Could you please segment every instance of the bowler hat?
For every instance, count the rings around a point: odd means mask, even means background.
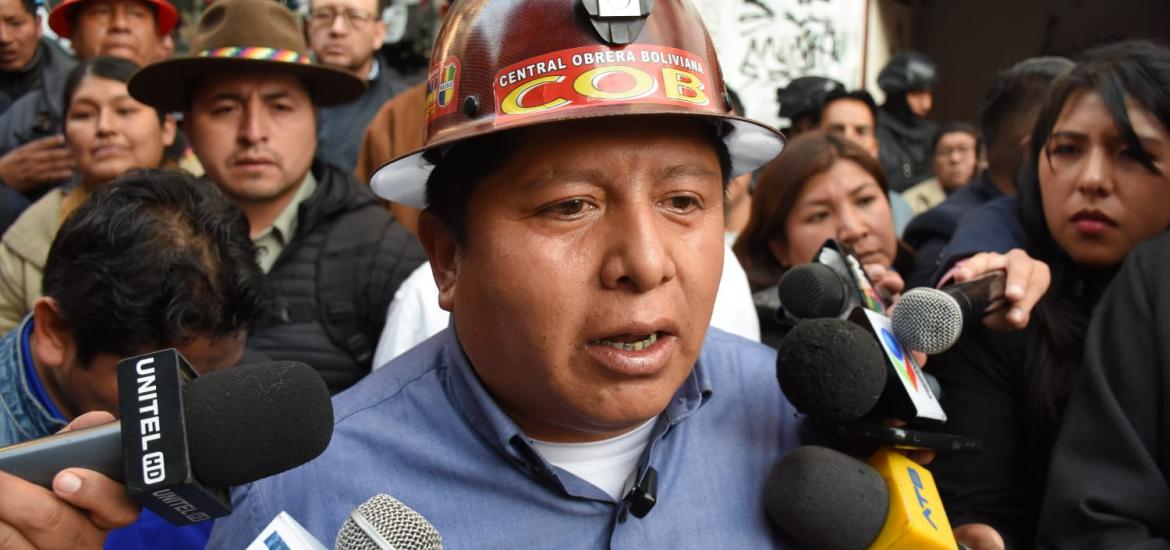
[[[50,11],[48,21],[49,27],[59,36],[66,38],[71,38],[74,32],[72,13],[83,4],[90,0],[65,0],[57,5]],[[168,0],[140,0],[145,4],[153,8],[155,12],[156,28],[159,35],[169,33],[179,21],[179,12]]]
[[[357,98],[365,91],[365,82],[348,73],[313,63],[296,15],[278,2],[271,0],[218,0],[205,10],[197,23],[191,42],[190,55],[149,65],[136,72],[127,84],[132,97],[161,111],[182,111],[188,108],[190,87],[198,78],[224,73],[277,73],[297,76],[306,83],[315,106],[328,106],[347,102]]]

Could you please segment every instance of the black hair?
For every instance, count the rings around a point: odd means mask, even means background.
[[[37,13],[37,0],[21,0],[21,5],[30,16],[36,17]]]
[[[63,112],[68,113],[74,96],[81,83],[86,77],[94,76],[127,83],[131,77],[140,67],[131,61],[121,58],[109,56],[99,56],[94,58],[82,60],[67,74],[64,85],[62,100]],[[164,119],[166,114],[155,109],[161,123]]]
[[[981,143],[981,137],[978,129],[972,124],[962,121],[949,121],[940,125],[932,139],[931,148],[932,151],[936,149],[939,142],[945,135],[953,133],[965,133],[971,136],[976,140],[977,146]]]
[[[1034,257],[1048,264],[1051,271],[1051,287],[1035,308],[1025,361],[1028,384],[1023,400],[1026,420],[1036,434],[1054,436],[1059,418],[1083,360],[1083,343],[1092,308],[1116,271],[1117,265],[1094,270],[1077,264],[1057,243],[1048,229],[1043,209],[1038,172],[1038,162],[1048,162],[1048,139],[1067,101],[1077,92],[1094,91],[1100,95],[1121,135],[1148,171],[1158,172],[1138,142],[1124,102],[1128,99],[1152,114],[1166,130],[1170,130],[1170,49],[1145,41],[1125,41],[1089,50],[1078,61],[1078,65],[1057,80],[1041,110],[1032,134],[1027,166],[1019,185],[1020,215],[1031,241],[1030,251]]]
[[[982,98],[979,122],[982,138],[989,148],[995,147],[1007,138],[1015,143],[1015,136],[1004,136],[1005,130],[1015,128],[1030,128],[1047,95],[1052,82],[1073,67],[1073,61],[1062,57],[1034,57],[1019,62],[995,76]]]
[[[729,87],[725,87],[725,91],[727,92],[728,107],[733,114],[737,116],[745,116],[745,111],[739,94]]]
[[[249,225],[241,210],[209,183],[177,170],[132,170],[99,189],[65,220],[51,245],[43,276],[43,294],[55,300],[63,319],[72,332],[80,365],[87,365],[97,353],[107,353],[123,357],[158,348],[176,346],[202,336],[217,337],[258,326],[266,314],[271,297],[265,276],[256,263],[256,250],[249,236]]]
[[[820,126],[825,109],[832,102],[843,99],[855,100],[864,103],[871,114],[875,128],[878,120],[878,107],[875,100],[869,92],[865,90],[860,90],[848,91],[844,88],[838,88],[827,93],[823,99],[820,105],[814,112],[812,121],[814,126]]]
[[[428,153],[428,160],[436,164],[426,183],[427,210],[435,214],[439,219],[453,234],[461,247],[467,245],[467,230],[466,217],[469,198],[479,184],[504,166],[517,148],[517,131],[506,131],[473,137],[443,150],[433,150]],[[712,126],[712,131],[706,132],[719,160],[724,188],[730,180],[732,168],[730,154],[718,131]]]

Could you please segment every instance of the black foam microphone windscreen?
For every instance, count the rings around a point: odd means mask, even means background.
[[[803,320],[791,330],[779,346],[777,358],[777,376],[782,392],[799,411],[822,420],[841,422],[857,420],[872,410],[882,395],[887,379],[887,370],[884,360],[885,355],[873,336],[863,328],[849,321],[833,318]]]
[[[305,363],[285,361],[245,365],[201,375],[183,387],[184,412],[188,421],[187,435],[191,451],[192,468],[197,478],[206,485],[216,487],[240,485],[296,467],[321,454],[332,439],[333,411],[329,392],[319,374]]]
[[[844,280],[832,267],[819,263],[808,263],[788,269],[781,278],[777,290],[780,302],[786,312],[798,319],[807,319],[839,316],[848,308],[850,289]]]
[[[882,531],[889,509],[889,491],[883,478],[868,464],[828,448],[808,445],[799,447],[785,455],[773,469],[765,485],[765,506],[768,516],[774,523],[806,547],[827,550],[859,550],[867,548]]]

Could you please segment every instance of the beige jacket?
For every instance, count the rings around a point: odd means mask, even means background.
[[[79,187],[68,193],[59,188],[51,191],[29,207],[9,228],[0,239],[0,335],[16,328],[25,315],[30,312],[34,303],[41,295],[42,274],[51,244],[64,218],[87,194]]]

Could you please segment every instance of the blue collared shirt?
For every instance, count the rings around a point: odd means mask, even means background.
[[[419,512],[440,531],[446,548],[764,548],[793,546],[769,524],[764,511],[764,485],[770,470],[782,455],[799,444],[800,420],[776,385],[774,350],[711,328],[696,366],[660,417],[638,467],[639,480],[649,466],[657,470],[657,503],[643,519],[635,517],[600,489],[542,459],[528,439],[485,391],[450,327],[334,398],[335,426],[332,442],[324,454],[304,466],[233,491],[234,513],[217,521],[208,548],[244,548],[280,511],[286,511],[321,541],[330,545],[350,511],[377,493],[387,493]]]

